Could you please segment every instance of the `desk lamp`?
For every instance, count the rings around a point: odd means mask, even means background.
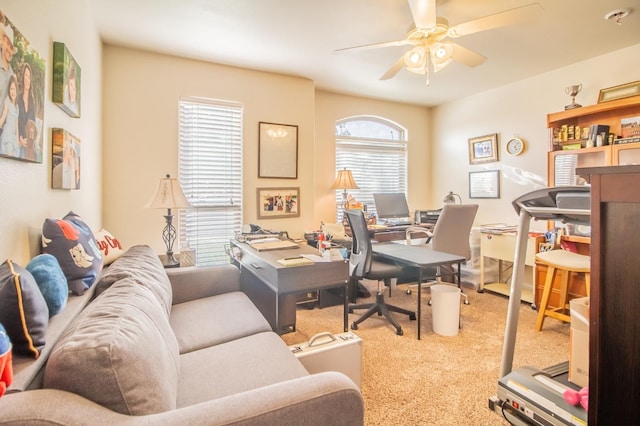
[[[166,258],[163,264],[165,268],[178,267],[180,262],[174,256],[172,248],[177,234],[176,228],[172,224],[173,219],[172,208],[183,208],[190,207],[190,203],[185,196],[178,180],[167,174],[165,178],[160,179],[156,190],[153,197],[145,206],[149,208],[167,208],[167,213],[165,216],[166,224],[163,230],[162,237],[167,249],[166,254]]]
[[[351,171],[346,169],[339,170],[336,179],[331,188],[335,190],[338,189],[343,189],[343,208],[347,208],[347,189],[359,189],[353,178]]]
[[[454,197],[457,197],[461,205],[462,203],[462,201],[460,195],[452,192],[453,191],[449,191],[449,193],[444,197],[443,202],[445,204],[456,204],[456,198]]]

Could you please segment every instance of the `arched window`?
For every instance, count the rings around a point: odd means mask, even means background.
[[[372,194],[378,192],[407,192],[407,129],[394,122],[384,118],[373,116],[355,116],[336,121],[336,175],[338,170],[346,169],[351,170],[354,179],[359,188],[347,191],[358,201],[363,203],[369,212],[375,213],[375,206]],[[336,190],[336,215],[337,221],[343,220],[342,206],[343,190]]]

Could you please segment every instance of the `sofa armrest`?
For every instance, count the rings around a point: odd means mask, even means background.
[[[86,424],[87,419],[92,419],[93,424],[144,425],[170,425],[181,424],[234,425],[299,424],[310,426],[342,425],[347,426],[362,425],[364,421],[364,403],[360,392],[354,383],[345,375],[335,372],[326,372],[307,376],[162,413],[143,416],[128,416],[116,413],[74,394],[59,390],[45,389],[9,394],[0,399],[1,424],[82,425]]]
[[[234,291],[240,291],[239,274],[238,268],[230,264],[228,265],[222,265],[198,268],[194,267],[184,268],[167,269],[167,273],[172,287],[173,296],[172,305]]]

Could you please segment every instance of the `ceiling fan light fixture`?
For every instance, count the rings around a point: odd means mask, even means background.
[[[430,50],[431,60],[435,72],[437,72],[445,67],[452,61],[453,57],[453,45],[449,43],[434,43]]]
[[[423,46],[417,46],[404,54],[404,61],[406,66],[409,71],[419,74],[424,74],[427,60],[427,53]]]

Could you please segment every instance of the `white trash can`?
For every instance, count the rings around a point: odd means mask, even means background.
[[[430,286],[431,292],[432,318],[433,331],[437,334],[445,336],[456,336],[459,330],[460,302],[461,289],[450,285],[438,284]]]

